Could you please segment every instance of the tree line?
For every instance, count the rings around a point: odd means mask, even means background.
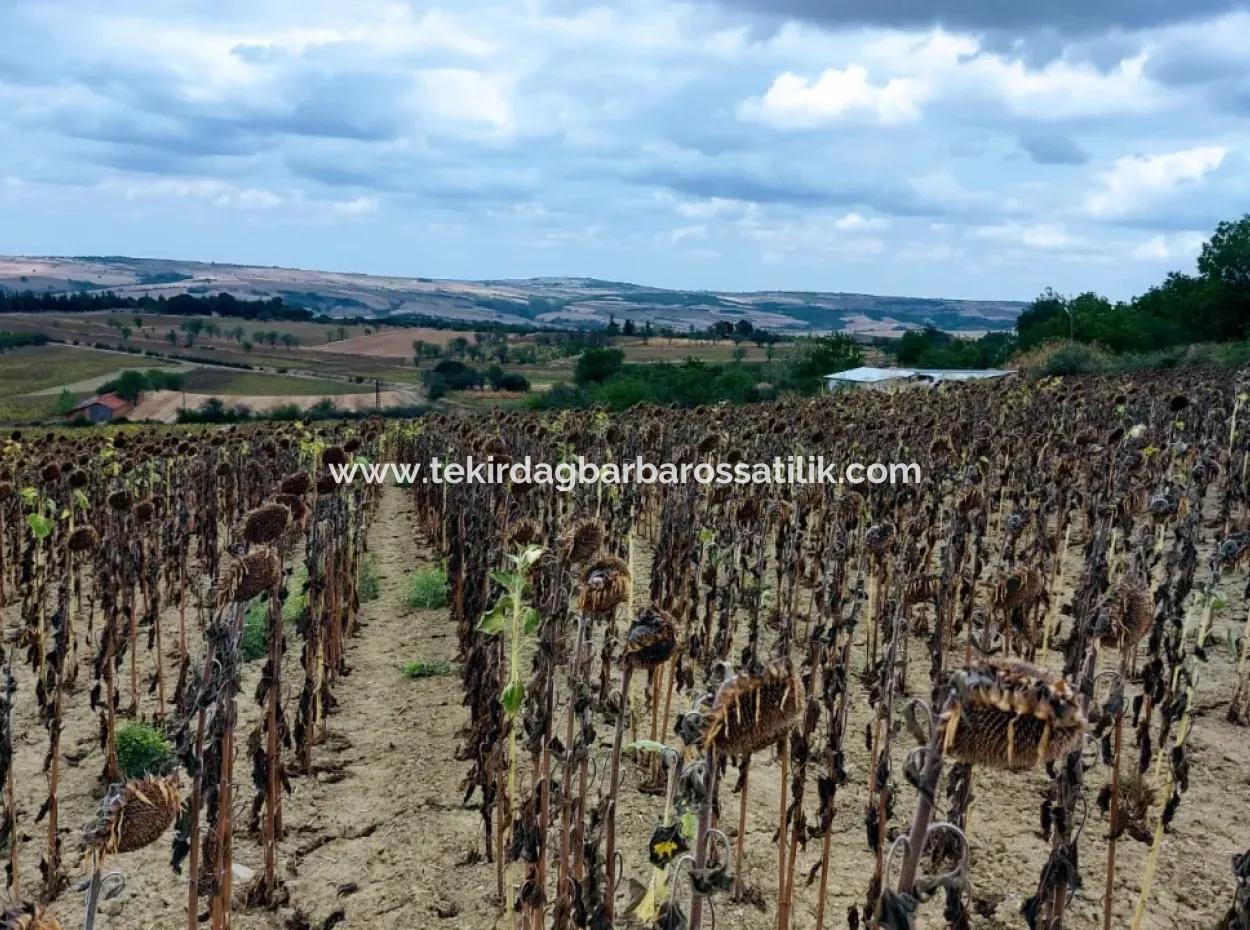
[[[0,313],[80,313],[123,310],[132,310],[169,315],[234,317],[255,320],[310,321],[315,317],[311,310],[286,305],[281,297],[258,299],[237,298],[225,292],[214,295],[179,294],[171,297],[144,295],[121,295],[111,291],[85,291],[69,293],[38,292],[27,290],[11,292],[0,291]]]
[[[1065,349],[1067,362],[1082,368],[1104,364],[1119,357],[1139,356],[1142,367],[1172,364],[1181,356],[1175,350],[1203,343],[1225,344],[1250,342],[1250,213],[1237,220],[1221,222],[1201,248],[1194,273],[1174,272],[1144,293],[1126,301],[1114,301],[1091,291],[1068,297],[1048,288],[1018,316],[1013,332],[991,332],[975,340],[962,340],[931,327],[908,333],[887,347],[902,365],[936,368],[991,367],[1056,344],[1086,346],[1090,351]],[[1199,353],[1200,358],[1226,358],[1236,364],[1244,353]]]

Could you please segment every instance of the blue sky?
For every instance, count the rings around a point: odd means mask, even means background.
[[[1128,297],[1175,269],[1187,269],[1214,224],[1250,209],[1250,7],[1230,2],[1135,0],[1008,4],[995,0],[644,0],[598,4],[591,0],[456,1],[442,6],[386,0],[219,0],[100,3],[96,0],[6,0],[0,7],[0,131],[0,253],[140,255],[426,276],[484,278],[570,273],[665,286],[725,289],[814,289],[977,298],[1030,298],[1046,285]]]

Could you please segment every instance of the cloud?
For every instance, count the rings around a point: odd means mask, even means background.
[[[435,69],[419,73],[420,101],[425,111],[444,120],[484,123],[498,130],[508,130],[514,127],[512,92],[514,80],[510,75],[465,69]]]
[[[887,127],[914,121],[939,102],[958,102],[963,106],[988,105],[1020,119],[1045,123],[1092,116],[1148,112],[1162,106],[1167,94],[1145,74],[1145,53],[1120,58],[1104,68],[1087,61],[1057,59],[1037,68],[1018,54],[1008,55],[988,50],[974,37],[937,30],[926,34],[891,34],[865,42],[860,51],[873,68],[857,62],[829,67],[810,79],[788,70],[777,76],[764,94],[748,98],[738,107],[738,118],[780,129],[812,129],[858,119]]]
[[[1020,136],[1018,141],[1021,148],[1035,163],[1043,165],[1081,165],[1088,162],[1090,156],[1070,136],[1048,132],[1028,131]]]
[[[1086,246],[1087,242],[1071,234],[1063,224],[1002,224],[976,228],[971,232],[975,238],[1008,244],[1038,251],[1063,251]]]
[[[1128,156],[1117,159],[1111,167],[1102,173],[1099,186],[1086,196],[1084,206],[1088,214],[1099,219],[1114,219],[1124,217],[1180,188],[1200,183],[1223,163],[1228,151],[1225,146],[1207,145],[1161,154]]]
[[[739,107],[739,116],[743,119],[779,128],[808,129],[830,124],[846,116],[864,115],[883,126],[919,119],[920,107],[928,93],[923,82],[906,78],[892,78],[880,85],[871,83],[866,68],[853,63],[844,69],[828,68],[812,82],[790,72],[779,75],[761,98],[750,98]]]
[[[1191,260],[1197,256],[1206,238],[1204,234],[1192,231],[1170,235],[1155,235],[1137,245],[1130,253],[1132,258],[1141,261],[1150,262],[1173,261],[1182,259]]]
[[[1225,12],[1238,6],[1234,0],[1190,0],[1185,4],[1160,2],[1156,0],[1105,0],[1095,3],[1084,0],[1059,0],[1046,3],[1005,3],[1000,0],[963,0],[959,2],[935,3],[922,0],[851,0],[835,3],[824,0],[719,0],[724,6],[747,11],[766,19],[789,18],[817,23],[828,28],[852,27],[869,25],[909,29],[935,26],[973,30],[1036,31],[1052,30],[1063,34],[1086,33],[1109,29],[1130,29],[1156,26]]]
[[[1193,237],[1250,201],[1250,88],[1242,41],[1250,16],[1210,2],[1014,5],[978,0],[831,3],[800,0],[528,0],[466,0],[450,5],[424,0],[220,0],[216,4],[12,0],[0,4],[0,33],[10,40],[0,64],[0,175],[6,208],[0,251],[159,254],[460,277],[579,273],[659,284],[690,284],[689,258],[702,256],[695,286],[883,291],[992,297],[1030,296],[1045,285],[1125,296],[1154,282],[1161,263],[1183,262]]]

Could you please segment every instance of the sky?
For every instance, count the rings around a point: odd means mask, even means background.
[[[0,254],[147,256],[448,278],[578,275],[671,287],[729,290],[825,290],[988,299],[1030,299],[1045,287],[1128,298],[1176,270],[1187,270],[1215,224],[1250,210],[1250,4],[1204,0],[1065,0],[1036,4],[980,0],[508,0],[458,0],[441,5],[390,0],[0,0]]]

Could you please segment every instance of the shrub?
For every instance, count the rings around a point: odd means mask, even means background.
[[[420,609],[434,609],[444,607],[448,603],[447,574],[441,568],[428,568],[414,571],[409,579],[406,600],[409,607]]]
[[[1033,377],[1046,377],[1063,375],[1092,374],[1107,371],[1111,366],[1111,357],[1099,347],[1087,344],[1052,341],[1018,357],[1015,362],[1022,371]]]
[[[455,669],[451,664],[445,661],[418,661],[406,662],[402,668],[402,673],[407,677],[414,680],[431,677],[445,677],[454,674]]]
[[[149,724],[140,722],[131,722],[121,726],[116,733],[116,739],[118,760],[122,773],[128,780],[142,777],[160,770],[170,758],[172,748],[162,732]]]
[[[380,578],[377,571],[376,558],[371,554],[367,554],[364,559],[359,569],[358,586],[357,592],[361,603],[376,600],[380,595]]]
[[[579,384],[593,383],[598,384],[603,383],[622,368],[624,361],[624,354],[621,350],[613,348],[587,348],[577,360],[575,371],[575,381]]]

